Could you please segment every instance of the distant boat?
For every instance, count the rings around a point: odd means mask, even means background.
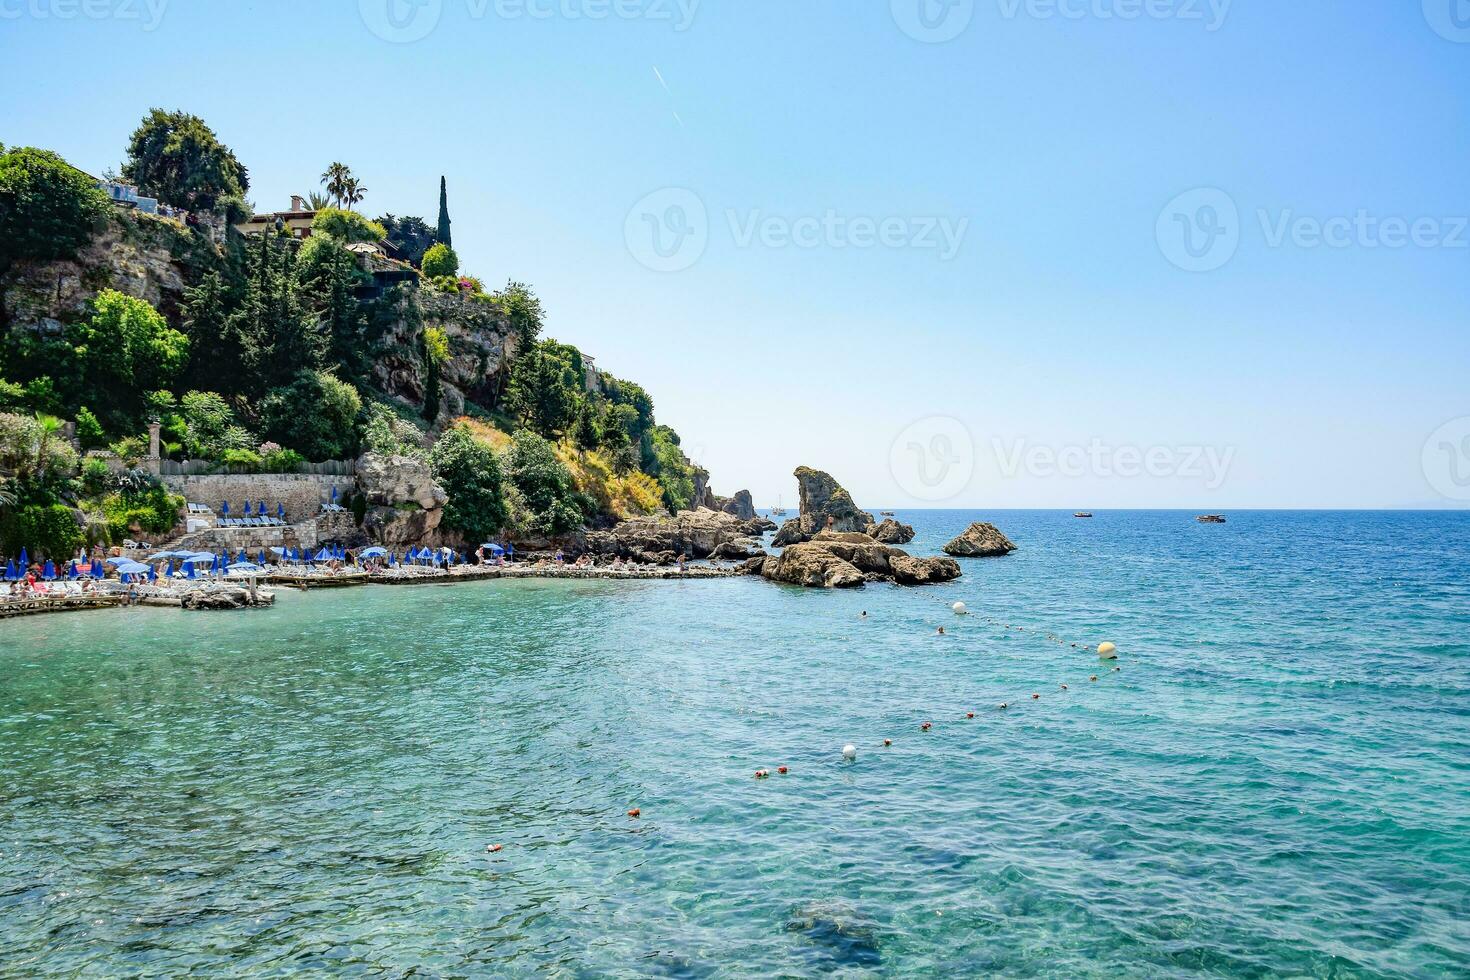
[[[1197,517],[1197,521],[1201,523],[1223,524],[1226,523],[1226,518],[1221,515],[1201,515]]]
[[[1093,518],[1094,515],[1090,512],[1077,512],[1072,515],[1076,518]]]
[[[890,517],[894,516],[894,512],[890,511],[881,511],[880,516]]]
[[[787,512],[782,505],[781,498],[778,494],[778,503],[771,511],[772,516],[786,516]]]

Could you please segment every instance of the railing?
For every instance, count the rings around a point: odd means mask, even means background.
[[[230,465],[212,461],[200,460],[175,461],[163,459],[160,463],[160,474],[166,476],[253,475],[262,476],[279,475],[354,476],[356,472],[355,460],[337,460],[318,462],[305,462],[287,470],[268,472],[246,465]]]

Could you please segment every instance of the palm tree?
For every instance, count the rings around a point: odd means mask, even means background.
[[[340,206],[344,199],[346,182],[352,178],[350,168],[339,162],[333,162],[321,176],[321,183],[325,185],[328,193]]]
[[[330,196],[319,192],[309,192],[305,197],[308,209],[314,211],[318,211],[330,206],[331,202]]]
[[[363,200],[368,189],[360,184],[357,178],[349,177],[344,181],[343,190],[343,198],[348,208],[352,208]]]
[[[63,430],[64,424],[60,418],[38,412],[36,417],[34,473],[38,476],[44,476],[49,464],[49,452],[53,441]]]
[[[0,510],[14,506],[17,501],[17,497],[13,490],[10,482],[7,478],[4,482],[0,482]]]

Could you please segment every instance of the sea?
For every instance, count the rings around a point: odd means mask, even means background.
[[[964,561],[962,579],[934,587],[808,591],[746,578],[682,581],[516,580],[281,593],[274,608],[221,614],[141,607],[0,621],[0,976],[713,977],[781,976],[1248,977],[1470,977],[1470,512],[1229,512],[1226,525],[1201,525],[1190,512],[898,511],[919,533],[907,551],[930,555],[973,520],[993,521],[1020,547],[1011,557]]]

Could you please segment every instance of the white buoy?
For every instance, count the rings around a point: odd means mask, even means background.
[[[1103,642],[1096,648],[1100,659],[1111,660],[1117,658],[1116,647],[1114,643],[1110,642]]]
[[[964,602],[960,601],[955,601],[951,607],[953,612],[957,615],[966,615],[968,612],[967,608]]]
[[[842,754],[845,759],[850,761],[855,759],[857,755],[857,751],[855,746],[851,744],[846,744],[842,750]]]

